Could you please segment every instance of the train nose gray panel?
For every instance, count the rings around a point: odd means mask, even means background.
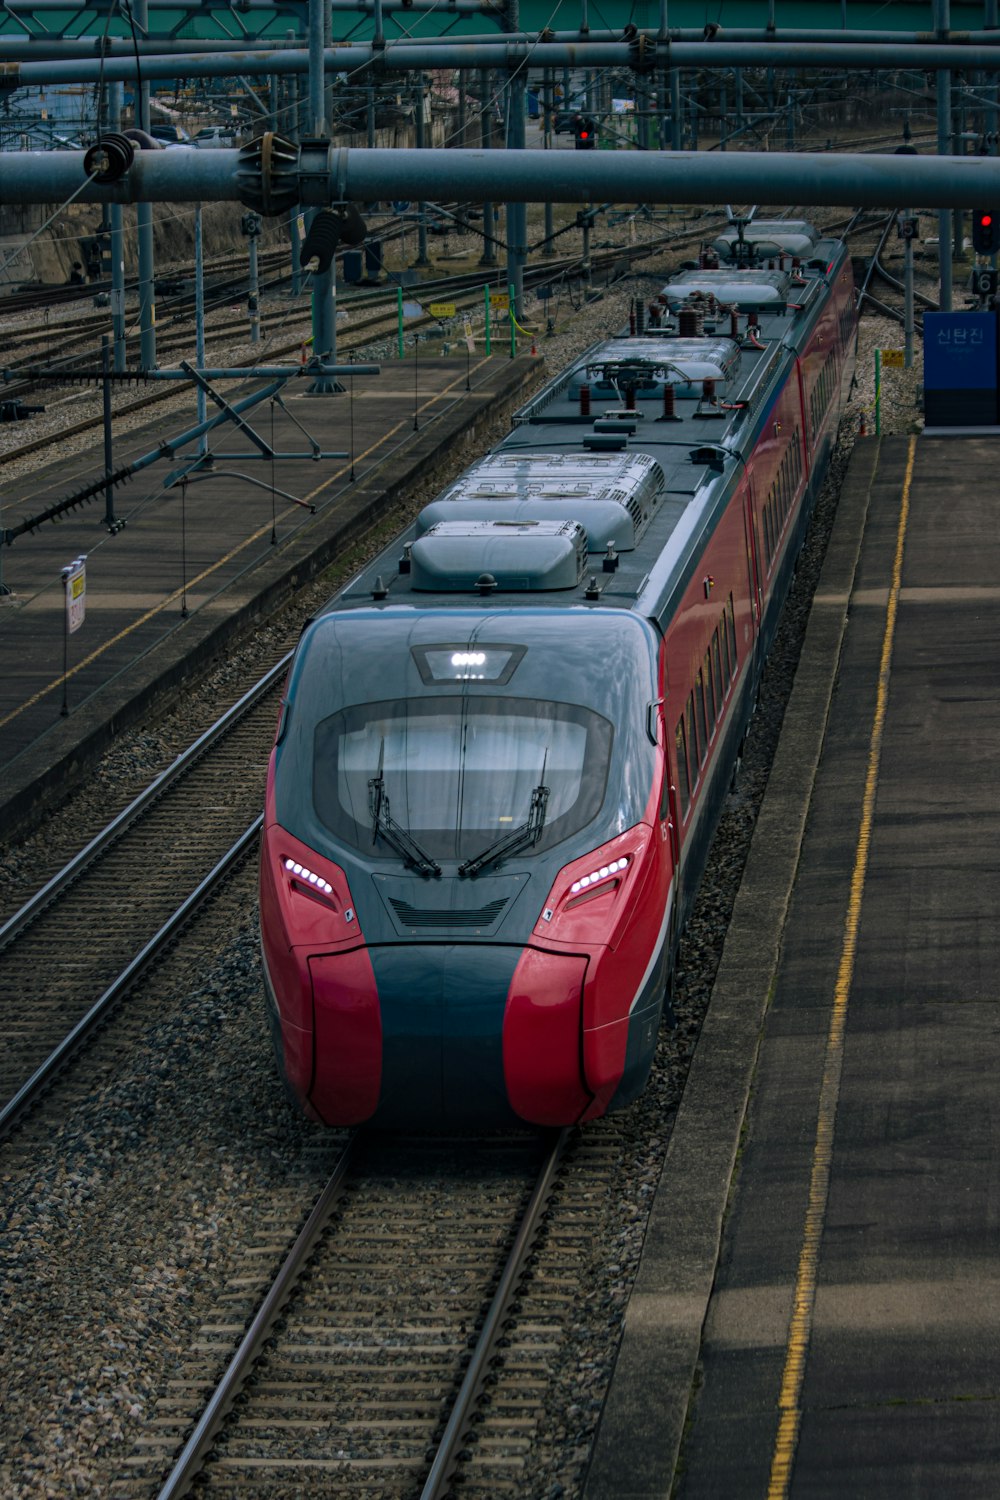
[[[424,944],[371,948],[370,953],[379,996],[383,1033],[382,1092],[374,1123],[385,1126],[408,1125],[419,1119],[431,1126],[473,1127],[480,1118],[501,1122],[506,1111],[512,1123],[518,1122],[507,1102],[503,1071],[502,1028],[509,988],[521,951],[518,947]]]

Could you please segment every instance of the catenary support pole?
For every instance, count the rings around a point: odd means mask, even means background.
[[[940,305],[942,311],[950,311],[952,307],[952,274],[951,211],[945,208],[938,214]],[[940,157],[949,154],[951,141],[951,74],[946,72],[937,74],[937,149]],[[936,35],[942,40],[946,37],[950,26],[950,0],[934,0],[934,18]]]
[[[151,203],[140,203],[137,210],[138,267],[139,273],[140,364],[144,369],[151,369],[156,367],[156,338],[154,242],[153,237],[153,212]],[[149,83],[147,79],[140,83],[135,92],[134,120],[138,128],[148,133],[150,126],[149,97]],[[144,36],[148,31],[147,0],[135,0],[133,10],[136,26]]]
[[[194,225],[195,247],[195,307],[196,365],[199,369],[205,366],[205,313],[204,290],[203,227],[202,207],[200,203],[195,206]],[[196,390],[196,411],[198,424],[204,424],[207,414],[206,393],[199,385]],[[208,452],[206,435],[203,431],[199,437],[198,455],[205,458]]]
[[[125,262],[123,215],[122,205],[114,203],[109,206],[111,275],[111,314],[113,345],[113,365],[115,370],[122,371],[126,368],[127,356],[126,347]],[[122,87],[119,82],[108,85],[109,123],[112,132],[121,132]]]
[[[316,358],[328,364],[336,364],[336,259],[326,272],[313,275],[312,308],[313,351]],[[309,0],[309,97],[310,125],[314,138],[323,139],[327,131],[324,77],[324,0]],[[314,396],[334,394],[343,390],[339,382],[318,374],[309,388],[308,394]],[[309,215],[309,223],[316,216],[314,212]]]

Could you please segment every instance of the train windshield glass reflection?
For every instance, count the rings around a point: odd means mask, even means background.
[[[368,782],[381,772],[392,815],[434,859],[460,859],[476,856],[486,844],[526,822],[533,791],[543,780],[549,791],[544,834],[532,852],[548,847],[586,825],[600,810],[607,780],[613,734],[611,724],[595,712],[578,706],[516,699],[446,697],[354,706],[325,720],[316,728],[312,800],[318,817],[336,836],[376,857],[393,858],[391,850],[372,845]]]

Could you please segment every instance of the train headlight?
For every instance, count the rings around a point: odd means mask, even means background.
[[[571,883],[570,894],[575,895],[607,881],[626,869],[629,863],[629,856],[622,856],[584,875]]]
[[[310,847],[273,822],[266,829],[261,851],[260,884],[261,929],[266,942],[283,951],[301,948],[314,952],[327,952],[363,941],[359,919],[344,870],[320,852]]]
[[[621,917],[626,910],[650,844],[652,831],[646,824],[640,824],[606,844],[564,867],[554,882],[534,930],[536,935],[560,942],[606,943],[614,940],[614,934]]]
[[[333,895],[333,886],[319,875],[290,858],[285,858],[284,863],[285,870],[307,885],[312,887],[326,895]]]

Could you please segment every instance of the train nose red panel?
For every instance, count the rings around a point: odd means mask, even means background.
[[[592,1100],[582,1078],[582,1029],[583,989],[588,960],[582,956],[549,953],[527,948],[522,954],[512,981],[503,1027],[503,1062],[507,1091],[512,1107],[524,1120],[543,1125],[561,1125],[578,1120]]]
[[[314,1001],[314,1024],[316,1068],[309,1101],[326,1123],[355,1124],[369,1119],[377,1107],[382,1079],[382,1030],[379,1002],[370,958],[367,949],[356,949],[350,952],[310,957],[309,962]]]

